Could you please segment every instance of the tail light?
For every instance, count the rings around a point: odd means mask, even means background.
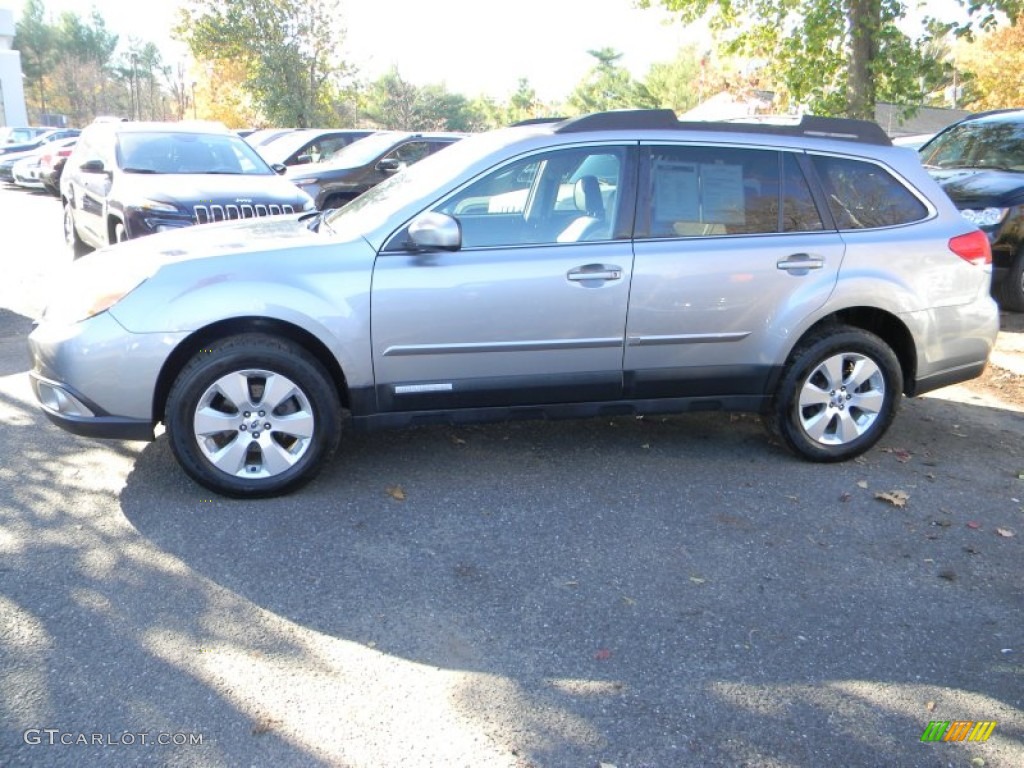
[[[952,238],[949,242],[949,249],[961,258],[976,266],[991,265],[992,261],[991,247],[987,235],[979,229],[969,233]]]

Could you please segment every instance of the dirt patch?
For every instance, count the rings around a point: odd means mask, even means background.
[[[1002,312],[1000,318],[1001,328],[988,367],[981,377],[960,385],[966,390],[987,400],[999,401],[1015,410],[1024,411],[1024,313]]]

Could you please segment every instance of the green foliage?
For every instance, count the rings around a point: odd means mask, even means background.
[[[699,104],[702,99],[714,94],[713,88],[718,79],[717,75],[710,71],[709,61],[698,54],[694,46],[689,46],[679,50],[675,58],[669,62],[652,63],[644,83],[655,107],[668,108],[680,113],[685,112]]]
[[[643,84],[633,79],[628,71],[617,63],[623,55],[610,47],[587,52],[596,59],[597,63],[577,86],[569,98],[569,107],[577,114],[626,108],[643,108],[655,106],[656,102]]]
[[[232,59],[244,62],[248,75],[243,85],[270,124],[300,127],[309,127],[330,121],[335,113],[334,103],[342,94],[351,69],[342,61],[340,54],[343,32],[338,23],[340,16],[340,0],[193,0],[183,11],[174,34],[188,45],[194,57],[201,61]]]
[[[404,80],[395,68],[370,84],[364,98],[364,115],[382,128],[397,130],[422,131],[442,130],[451,131],[475,131],[487,127],[489,121],[486,109],[478,102],[471,102],[463,95],[449,92],[443,85],[430,85],[420,88]]]
[[[921,88],[941,77],[943,67],[926,45],[936,34],[949,29],[967,35],[972,25],[939,24],[933,20],[928,32],[915,40],[902,32],[897,24],[907,16],[908,3],[897,0],[685,0],[661,0],[657,3],[689,23],[707,16],[713,31],[729,50],[764,59],[767,77],[776,83],[784,101],[803,106],[816,114],[873,117],[875,100],[906,104],[922,103],[925,94]],[[1013,19],[1024,4],[1024,0],[959,0],[983,28],[996,23],[995,11],[1004,11]],[[653,0],[637,0],[640,7],[649,7]]]

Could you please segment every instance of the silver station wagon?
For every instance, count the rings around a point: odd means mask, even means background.
[[[74,262],[31,338],[33,390],[49,419],[77,435],[150,440],[161,421],[182,468],[196,481],[227,496],[254,497],[283,493],[308,481],[333,453],[346,429],[541,417],[572,417],[726,409],[758,412],[788,450],[811,461],[838,461],[862,454],[885,433],[902,399],[981,374],[998,330],[998,310],[990,297],[991,257],[987,236],[964,220],[909,149],[894,147],[874,123],[805,117],[799,125],[681,123],[670,110],[610,112],[498,130],[466,139],[409,168],[337,211],[195,227],[116,245]]]

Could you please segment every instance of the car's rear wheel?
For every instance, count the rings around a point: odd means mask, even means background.
[[[806,459],[823,462],[841,461],[860,455],[876,443],[889,427],[897,409],[903,389],[902,369],[890,346],[873,334],[853,327],[839,327],[806,340],[794,351],[784,372],[768,415],[768,427],[791,451]]]
[[[222,340],[199,352],[180,372],[168,397],[165,420],[172,449],[185,471],[200,484],[224,495],[251,498],[275,495],[293,490],[313,478],[338,446],[341,424],[341,408],[336,388],[326,371],[307,351],[290,342],[263,334],[248,334]]]
[[[74,259],[84,256],[90,249],[81,239],[77,231],[74,221],[73,208],[70,201],[65,201],[63,211],[63,224],[65,240],[68,247],[71,251]]]
[[[1024,312],[1024,251],[1020,251],[1014,260],[1004,278],[995,284],[993,293],[1001,308],[1017,312]]]

